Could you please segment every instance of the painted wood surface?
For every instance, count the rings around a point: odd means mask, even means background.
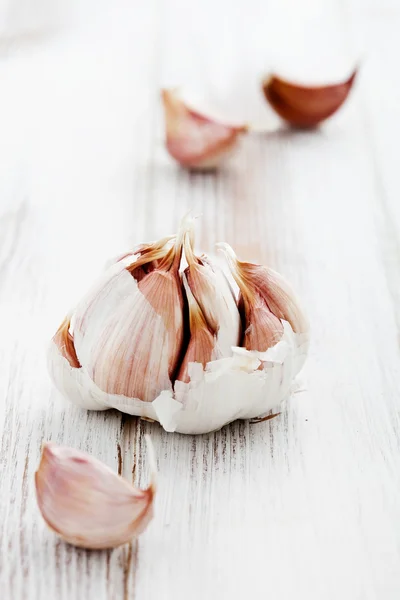
[[[395,600],[400,597],[400,464],[399,441],[400,379],[400,192],[397,142],[400,138],[400,88],[396,77],[399,48],[400,7],[395,0],[269,0],[205,1],[194,4],[178,0],[72,2],[60,19],[0,38],[0,585],[2,600],[220,599]],[[129,246],[173,232],[180,217],[190,208],[200,214],[198,246],[209,252],[216,241],[229,241],[243,257],[266,262],[288,277],[304,300],[312,325],[312,343],[300,390],[281,417],[258,425],[238,421],[215,433],[195,437],[163,433],[161,427],[113,412],[85,412],[63,401],[49,383],[45,361],[45,345],[69,307],[73,306],[108,259]],[[123,474],[143,485],[148,477],[143,433],[151,433],[158,458],[159,486],[155,519],[137,544],[109,552],[88,552],[67,546],[46,529],[35,504],[33,479],[44,439],[90,451],[117,471],[120,448]],[[201,90],[233,116],[240,114],[269,131],[247,137],[238,153],[216,174],[190,174],[174,165],[163,149],[159,87],[180,84]],[[341,79],[360,57],[362,68],[354,92],[343,110],[317,132],[287,131],[268,110],[257,91],[260,77],[273,68],[298,78]]]

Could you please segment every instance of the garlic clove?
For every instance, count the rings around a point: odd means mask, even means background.
[[[243,268],[256,283],[267,302],[270,309],[279,319],[288,321],[295,333],[307,333],[309,329],[309,323],[299,301],[291,287],[284,277],[272,269],[261,265],[254,265],[250,263],[241,263]]]
[[[283,334],[283,321],[288,321],[294,333],[304,333],[308,331],[308,324],[300,305],[289,285],[278,273],[264,266],[246,262],[239,261],[231,247],[226,243],[217,245],[223,251],[226,257],[233,276],[240,290],[241,295],[239,305],[244,316],[245,332],[243,345],[247,349],[262,352],[276,344],[281,338]]]
[[[283,335],[284,330],[281,321],[271,311],[261,295],[254,293],[242,293],[239,303],[242,308],[242,314],[244,315],[245,327],[244,336],[242,346],[248,350],[254,350],[263,352],[272,347],[279,342]]]
[[[135,294],[126,299],[111,318],[105,323],[89,365],[93,381],[105,392],[140,399],[144,401],[152,401],[160,391],[171,387],[170,379],[175,370],[183,337],[183,327],[181,291],[172,275],[154,272],[142,286],[138,287]]]
[[[83,452],[71,448],[58,446],[50,442],[44,444],[40,463],[35,476],[37,502],[42,515],[48,526],[70,544],[90,549],[102,549],[113,548],[129,542],[143,532],[153,516],[153,504],[156,487],[155,480],[156,469],[153,450],[150,440],[146,437],[152,473],[151,485],[146,490],[136,489],[100,461]]]
[[[171,379],[175,376],[181,354],[184,334],[183,311],[183,295],[179,270],[184,234],[189,221],[185,220],[172,248],[168,242],[164,245],[158,243],[141,248],[136,257],[129,265],[117,264],[106,282],[102,281],[96,290],[88,295],[76,310],[74,329],[75,348],[80,363],[85,365],[93,382],[106,393],[134,398],[147,402],[154,400],[162,390],[172,389]]]
[[[187,284],[203,315],[209,329],[216,337],[221,355],[227,357],[232,355],[232,347],[239,345],[241,333],[241,320],[234,293],[228,280],[222,270],[205,255],[200,257],[196,256],[193,250],[193,237],[188,233],[185,238],[184,246],[185,256],[188,263],[185,273]]]
[[[220,163],[236,146],[240,135],[248,130],[246,125],[232,125],[220,122],[200,113],[186,105],[176,90],[163,89],[162,94],[162,99],[165,117],[166,141],[166,147],[170,155],[183,166],[192,169],[206,170],[216,168]]]
[[[266,78],[262,84],[263,91],[266,99],[279,116],[293,126],[301,128],[312,128],[331,116],[339,109],[346,99],[354,83],[357,73],[357,68],[346,81],[340,83],[321,86],[306,86],[287,81],[275,75]]]
[[[199,363],[205,368],[208,363],[221,357],[216,338],[214,334],[209,329],[202,312],[192,293],[187,281],[186,275],[184,273],[183,278],[184,287],[188,301],[189,309],[190,338],[186,352],[180,367],[177,379],[186,383],[190,381],[190,376],[188,370],[190,363]]]

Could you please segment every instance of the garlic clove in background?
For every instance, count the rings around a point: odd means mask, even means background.
[[[357,73],[357,68],[346,81],[340,83],[316,86],[307,86],[285,80],[276,75],[268,76],[261,85],[266,99],[280,117],[294,127],[305,128],[310,128],[314,127],[334,114],[344,103],[354,83]]]
[[[234,125],[220,122],[189,107],[181,98],[177,91],[165,89],[161,91],[165,118],[165,141],[167,150],[174,159],[183,166],[191,169],[206,170],[216,168],[220,163],[237,145],[240,135],[247,131],[247,125]]]
[[[71,448],[58,446],[50,442],[44,444],[40,463],[35,476],[37,502],[42,515],[48,526],[68,543],[88,549],[104,549],[113,548],[129,542],[143,532],[153,516],[153,505],[156,486],[155,482],[156,466],[151,440],[146,436],[151,472],[151,484],[146,490],[137,489],[98,460],[83,452]]]
[[[48,368],[55,385],[63,395],[78,405],[91,410],[117,409],[126,413],[159,421],[165,430],[186,433],[204,433],[215,430],[236,419],[252,419],[280,409],[281,403],[290,395],[293,383],[306,358],[309,340],[308,324],[290,287],[283,278],[269,268],[239,261],[230,246],[222,245],[240,292],[237,299],[225,275],[214,262],[204,255],[198,256],[193,251],[193,220],[185,217],[176,235],[151,244],[142,244],[118,262],[111,265],[94,288],[85,296],[54,336],[48,352]],[[187,264],[180,264],[183,245]]]

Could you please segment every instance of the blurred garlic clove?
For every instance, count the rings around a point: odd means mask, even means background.
[[[306,86],[287,81],[275,75],[266,78],[262,84],[263,91],[266,99],[279,116],[293,126],[301,128],[310,128],[314,127],[335,113],[345,101],[352,87],[357,74],[357,68],[346,81],[340,83],[320,86]]]
[[[294,333],[304,333],[308,331],[308,323],[292,290],[282,276],[265,266],[239,261],[231,247],[227,243],[217,244],[223,251],[226,257],[233,276],[240,290],[239,306],[242,310],[245,328],[243,346],[248,350],[256,350],[262,352],[275,345],[282,337],[284,332],[283,321],[288,321]]]
[[[236,146],[240,135],[246,132],[248,128],[244,125],[234,125],[223,123],[200,113],[186,105],[176,90],[164,90],[161,91],[165,117],[166,147],[170,155],[183,166],[192,169],[204,170],[216,168],[220,163]]]
[[[205,255],[199,257],[194,254],[193,245],[194,240],[191,232],[186,234],[184,245],[185,256],[188,264],[185,273],[188,286],[203,315],[209,329],[216,337],[222,358],[232,356],[232,347],[239,345],[241,333],[241,320],[234,293],[228,280],[222,270]]]
[[[136,489],[100,461],[83,452],[71,448],[58,446],[50,442],[44,444],[40,463],[35,476],[37,502],[42,515],[48,526],[70,544],[89,549],[102,549],[113,548],[129,542],[143,532],[153,516],[153,504],[156,487],[155,479],[156,467],[153,450],[150,439],[146,437],[150,466],[152,474],[150,486],[146,490]]]
[[[190,363],[199,363],[205,368],[208,363],[221,357],[216,338],[214,333],[210,331],[202,312],[189,287],[185,274],[183,276],[183,282],[186,294],[188,300],[189,310],[190,337],[187,349],[178,373],[177,380],[187,383],[191,380],[188,369]]]

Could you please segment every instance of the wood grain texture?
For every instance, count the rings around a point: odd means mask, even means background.
[[[400,370],[400,219],[398,157],[400,91],[395,68],[399,49],[400,10],[395,0],[308,0],[212,2],[88,0],[73,3],[61,26],[0,44],[0,591],[3,600],[87,600],[218,599],[397,600],[400,594],[400,451],[399,446]],[[150,240],[174,231],[179,218],[189,209],[200,212],[198,245],[206,252],[219,240],[229,241],[244,258],[264,261],[288,277],[303,298],[312,324],[312,344],[304,375],[304,391],[296,394],[282,417],[256,425],[238,421],[215,433],[195,437],[164,433],[159,426],[113,412],[87,413],[63,401],[49,383],[44,357],[47,340],[108,259],[138,241]],[[159,489],[154,522],[136,544],[109,552],[88,552],[65,545],[46,529],[35,505],[33,478],[44,439],[87,450],[117,470],[121,456],[123,475],[144,485],[148,478],[143,433],[152,435],[159,463]],[[218,174],[189,174],[171,162],[163,149],[158,87],[182,83],[203,90],[231,114],[243,114],[255,123],[267,123],[268,131],[246,138],[240,150]],[[254,90],[263,71],[279,68],[298,77],[337,78],[349,73],[359,55],[366,57],[353,94],[341,112],[317,132],[293,132],[282,128]]]

